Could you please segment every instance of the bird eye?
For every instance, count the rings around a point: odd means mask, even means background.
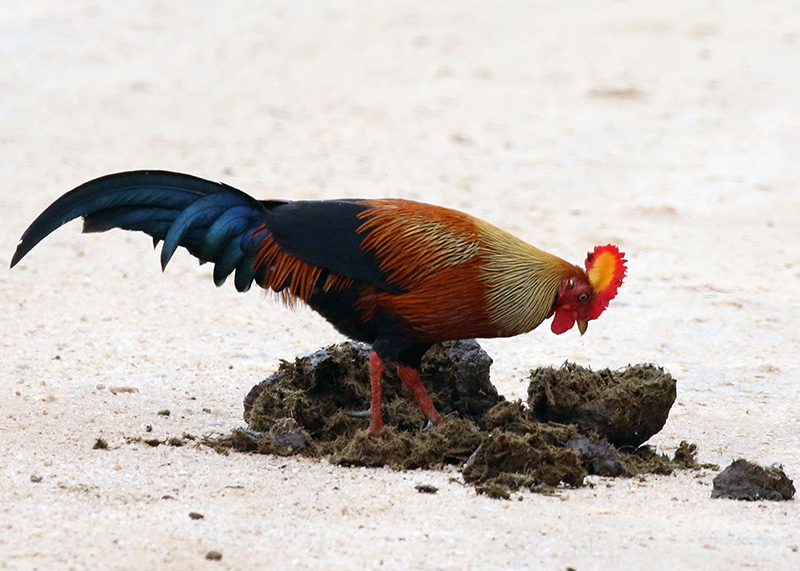
[[[583,302],[584,302],[589,299],[589,294],[586,292],[582,292],[578,297],[578,301]]]

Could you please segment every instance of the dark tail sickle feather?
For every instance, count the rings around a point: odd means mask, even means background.
[[[258,245],[268,234],[265,228],[259,232],[265,221],[265,214],[269,208],[283,202],[259,201],[235,188],[189,175],[164,171],[133,171],[104,176],[81,185],[59,198],[40,215],[24,233],[11,262],[12,268],[46,236],[67,222],[79,217],[84,219],[83,232],[101,232],[114,228],[141,231],[151,236],[156,246],[162,240],[161,264],[164,269],[179,245],[203,262],[214,262],[214,284],[221,285],[231,273],[235,272],[235,285],[238,291],[247,291],[256,277],[253,264]]]

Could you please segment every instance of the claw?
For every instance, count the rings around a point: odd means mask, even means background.
[[[423,427],[422,432],[426,432],[432,428],[437,424],[434,419],[429,418],[425,427]]]
[[[358,418],[368,418],[370,414],[370,410],[368,408],[367,410],[359,411],[341,411],[345,414],[351,417]]]

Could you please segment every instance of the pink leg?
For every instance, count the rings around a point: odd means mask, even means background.
[[[441,424],[443,420],[437,411],[425,389],[421,383],[419,373],[416,369],[398,364],[397,371],[403,383],[412,393],[416,401],[431,423],[436,424]]]
[[[385,367],[383,362],[375,351],[371,351],[369,359],[370,371],[371,395],[371,404],[369,412],[370,422],[368,429],[368,435],[373,438],[377,438],[383,427],[382,410],[382,381]]]

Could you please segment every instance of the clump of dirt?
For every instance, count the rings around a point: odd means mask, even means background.
[[[477,491],[493,497],[508,499],[511,492],[521,488],[541,492],[551,492],[562,483],[574,487],[582,486],[587,472],[577,454],[566,446],[575,431],[573,427],[538,424],[531,432],[519,433],[510,430],[496,429],[488,433],[463,467],[462,473],[466,482],[475,485]]]
[[[244,419],[253,431],[269,432],[276,421],[292,418],[308,432],[312,439],[326,438],[332,426],[337,424],[332,417],[343,411],[360,409],[369,401],[368,360],[369,350],[361,344],[345,343],[325,348],[306,356],[296,358],[294,362],[281,361],[278,371],[251,389],[244,399]]]
[[[567,362],[560,368],[541,368],[531,372],[528,394],[528,403],[536,418],[543,422],[554,422],[577,425],[582,433],[599,435],[618,448],[637,448],[662,429],[677,395],[676,382],[668,372],[652,364],[639,364],[615,371],[608,369],[596,371]]]
[[[341,343],[279,365],[278,371],[254,387],[244,399],[244,417],[250,429],[238,429],[226,437],[203,441],[223,452],[229,449],[284,455],[295,454],[326,458],[337,465],[383,467],[396,469],[439,468],[449,465],[461,466],[464,479],[480,493],[506,499],[518,488],[550,493],[561,485],[581,487],[587,474],[607,476],[630,476],[645,471],[667,473],[695,462],[691,444],[672,460],[644,446],[629,453],[619,450],[637,446],[662,427],[669,409],[668,404],[656,429],[631,428],[631,419],[639,419],[640,426],[654,411],[650,403],[659,386],[663,402],[675,400],[675,381],[653,365],[638,365],[621,372],[592,372],[567,363],[562,369],[533,370],[529,401],[538,405],[504,401],[488,378],[491,359],[474,340],[444,343],[431,349],[422,361],[421,379],[445,422],[423,431],[427,420],[408,391],[388,366],[383,393],[385,427],[377,440],[366,435],[367,419],[346,414],[368,408],[370,394],[367,347],[356,343]],[[590,410],[591,401],[573,393],[586,391],[602,402],[601,413],[592,412],[566,422],[562,417],[542,419],[542,413],[581,405]],[[606,430],[588,430],[584,418],[602,418]],[[614,406],[625,408],[614,415]],[[623,429],[616,428],[614,421],[625,425]],[[639,406],[649,406],[646,411],[635,410]]]
[[[789,500],[795,495],[795,489],[792,480],[788,478],[781,466],[775,465],[765,468],[743,459],[737,459],[713,479],[712,498],[724,498],[753,501],[758,500]]]
[[[700,463],[696,460],[697,448],[696,444],[681,441],[672,458],[664,454],[659,454],[652,446],[644,445],[632,451],[620,451],[620,458],[625,468],[624,475],[630,475],[650,473],[651,474],[670,475],[677,470],[699,470],[703,469],[718,470],[720,466],[710,463]]]

